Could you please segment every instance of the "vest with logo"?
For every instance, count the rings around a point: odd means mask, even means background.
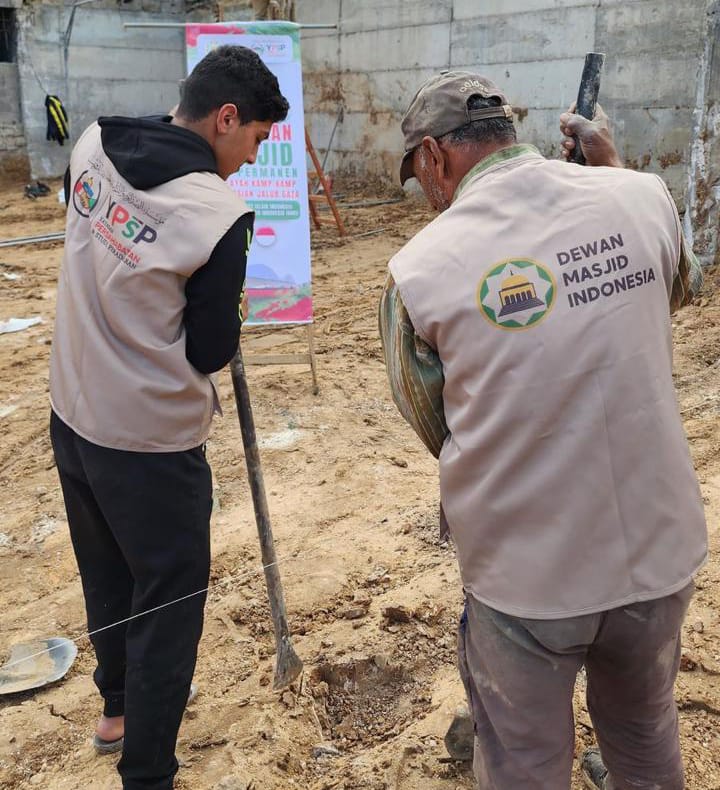
[[[145,191],[135,190],[117,171],[103,151],[99,126],[95,123],[84,133],[73,151],[70,168],[72,181],[67,218],[65,252],[58,287],[56,320],[50,366],[50,393],[52,406],[58,416],[81,436],[101,446],[125,450],[157,452],[186,450],[204,443],[218,402],[213,379],[198,372],[186,359],[183,317],[187,279],[208,260],[215,246],[231,226],[249,210],[217,174],[194,172]]]
[[[514,616],[551,619],[589,613],[670,594],[685,586],[706,557],[706,531],[701,497],[678,410],[672,377],[672,343],[668,301],[681,247],[680,225],[673,202],[659,177],[620,169],[583,167],[547,160],[531,149],[472,176],[451,205],[395,256],[389,266],[417,333],[438,351],[445,377],[443,400],[449,433],[440,456],[441,498],[467,591],[485,604]]]

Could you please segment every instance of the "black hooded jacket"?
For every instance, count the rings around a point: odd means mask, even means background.
[[[238,346],[241,325],[240,300],[246,272],[246,250],[248,231],[252,234],[254,215],[250,213],[238,219],[217,244],[207,262],[188,279],[185,290],[187,302],[183,316],[186,332],[186,358],[200,373],[208,374],[223,368],[232,358]],[[145,118],[104,117],[99,119],[103,149],[121,176],[137,190],[147,190],[193,172],[218,172],[211,145],[196,133],[171,123],[170,115]],[[64,185],[66,204],[69,200],[71,185],[68,167]]]

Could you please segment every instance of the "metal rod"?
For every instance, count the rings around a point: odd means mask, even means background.
[[[124,23],[124,28],[168,28],[183,29],[190,26],[194,26],[210,24],[219,24],[228,26],[239,24],[252,24],[260,20],[239,20],[241,21],[215,23],[213,22],[176,23],[166,22],[132,22]],[[337,29],[337,24],[305,24],[291,23],[296,25],[301,29]]]
[[[36,243],[64,240],[65,234],[64,232],[57,232],[59,233],[48,234],[40,236],[24,237],[16,238],[5,240],[0,240],[0,248],[5,247],[19,246]]]

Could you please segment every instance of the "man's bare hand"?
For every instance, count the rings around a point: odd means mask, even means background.
[[[561,152],[562,157],[567,159],[575,147],[576,142],[572,135],[576,135],[580,143],[582,152],[585,157],[587,165],[598,166],[625,167],[615,147],[607,116],[600,105],[597,105],[594,117],[591,121],[575,113],[576,102],[573,102],[569,109],[560,116],[560,129],[565,137],[562,143]]]

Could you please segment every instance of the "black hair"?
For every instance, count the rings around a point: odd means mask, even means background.
[[[517,141],[516,131],[512,119],[502,118],[489,118],[473,121],[446,134],[439,138],[442,142],[453,144],[476,143],[481,144],[490,143],[511,144]],[[486,98],[478,94],[472,94],[467,101],[468,110],[489,108],[502,105],[501,99],[494,97]]]
[[[178,115],[189,121],[199,121],[225,104],[235,104],[242,124],[258,121],[268,121],[277,122],[285,119],[290,106],[280,91],[277,79],[254,51],[242,46],[232,45],[223,45],[208,53],[196,66],[182,85]]]

